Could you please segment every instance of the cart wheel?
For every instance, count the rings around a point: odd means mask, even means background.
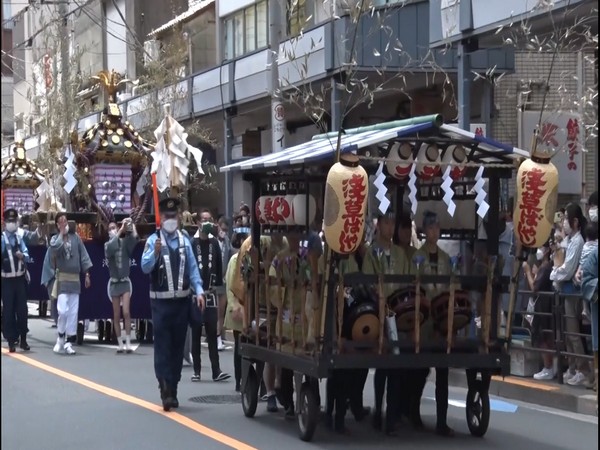
[[[98,338],[98,342],[103,342],[105,334],[105,325],[103,320],[97,320],[96,325],[97,323],[97,330]]]
[[[490,416],[490,402],[488,392],[483,389],[483,385],[480,380],[476,380],[471,389],[468,390],[466,402],[466,417],[469,430],[472,435],[478,437],[483,437],[488,429]]]
[[[302,441],[308,442],[312,440],[319,419],[320,407],[318,398],[314,388],[309,382],[304,382],[301,387],[299,396],[298,415],[298,422],[299,436]]]
[[[259,389],[258,378],[254,367],[250,366],[248,370],[247,377],[243,391],[241,397],[241,401],[244,414],[246,417],[250,418],[254,417],[257,409],[258,401],[258,391]]]
[[[77,326],[77,330],[76,341],[77,345],[82,345],[84,340],[84,324],[80,322],[78,322]]]
[[[154,339],[153,332],[153,325],[151,321],[147,321],[145,337],[147,342],[149,343],[153,343],[153,337]]]
[[[146,330],[146,321],[142,319],[140,319],[136,327],[136,337],[139,343],[143,342]]]

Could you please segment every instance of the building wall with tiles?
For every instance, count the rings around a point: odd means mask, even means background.
[[[497,140],[517,146],[519,142],[518,137],[518,105],[520,92],[531,91],[527,98],[527,110],[540,110],[544,100],[545,83],[550,75],[546,97],[546,111],[577,111],[579,106],[578,83],[578,52],[557,53],[551,72],[552,53],[522,52],[515,53],[515,73],[504,76],[494,87],[494,106],[491,136]],[[585,185],[583,195],[585,199],[597,188],[597,154],[598,150],[597,129],[586,131],[583,177]],[[595,59],[594,52],[583,52],[583,95],[589,97],[591,91],[597,92]],[[587,127],[597,122],[597,100],[591,103],[584,106],[584,118]],[[564,205],[571,201],[580,202],[582,197],[571,195],[559,195],[559,205]],[[532,136],[524,136],[524,141],[527,145]],[[514,183],[511,183],[510,190],[511,196],[514,191]]]

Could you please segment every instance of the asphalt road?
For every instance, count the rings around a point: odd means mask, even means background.
[[[148,449],[278,449],[283,447],[287,450],[314,448],[327,449],[389,449],[403,447],[413,449],[534,449],[555,450],[598,449],[598,418],[538,407],[534,405],[493,398],[490,429],[483,439],[473,438],[468,433],[464,410],[465,389],[453,388],[450,393],[449,425],[458,433],[454,438],[441,438],[430,432],[414,432],[407,426],[401,427],[397,436],[388,437],[372,430],[368,422],[357,424],[350,417],[346,420],[352,434],[345,436],[335,435],[320,425],[312,443],[301,442],[297,437],[297,424],[283,419],[283,413],[269,415],[261,402],[255,419],[244,418],[233,382],[217,383],[210,381],[191,383],[191,366],[185,365],[179,396],[181,407],[176,413],[163,413],[160,406],[157,384],[153,376],[152,346],[142,345],[132,355],[116,355],[113,348],[87,343],[77,349],[77,356],[53,355],[54,331],[47,320],[30,319],[30,352],[9,355],[3,343],[2,359],[1,449],[16,450],[45,449],[77,449],[96,450],[141,448]],[[430,430],[435,422],[434,387],[428,383],[422,410],[425,423]],[[233,373],[232,350],[221,353],[222,370]],[[207,349],[203,347],[203,379],[210,380]],[[373,397],[370,379],[365,392],[365,404],[372,405]]]

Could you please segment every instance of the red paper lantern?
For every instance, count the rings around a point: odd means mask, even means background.
[[[516,180],[516,196],[515,209],[513,217],[515,235],[524,247],[533,249],[541,247],[548,239],[553,229],[554,214],[557,208],[559,176],[557,168],[551,163],[548,155],[537,156],[535,152],[531,159],[525,160],[519,167]]]
[[[327,244],[334,252],[342,254],[351,254],[357,249],[361,241],[365,224],[365,215],[368,197],[368,177],[366,172],[359,164],[359,159],[356,155],[350,154],[341,156],[340,161],[332,166],[328,173],[325,193],[324,208],[324,234]]]

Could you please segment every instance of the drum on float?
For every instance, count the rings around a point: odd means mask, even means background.
[[[354,342],[369,343],[374,343],[378,340],[380,327],[377,304],[377,291],[372,287],[364,285],[359,285],[349,290],[346,297],[347,303],[342,332],[343,337]]]
[[[468,292],[463,290],[456,290],[454,300],[454,308],[453,331],[456,332],[468,326],[472,318],[472,314]],[[448,330],[448,320],[450,291],[445,291],[435,297],[431,302],[431,314],[437,328],[445,335]]]
[[[405,287],[394,291],[387,299],[388,305],[395,314],[397,328],[398,332],[409,332],[414,330],[415,326],[416,295],[417,291],[414,287]],[[425,291],[421,289],[419,314],[421,325],[429,318],[429,300],[427,299]]]

